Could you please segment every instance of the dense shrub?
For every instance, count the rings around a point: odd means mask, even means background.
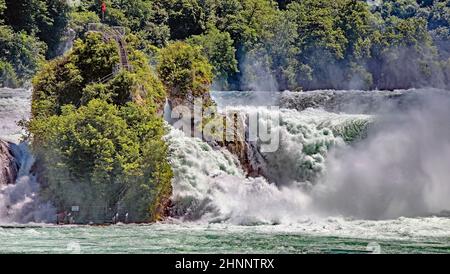
[[[33,150],[37,156],[43,189],[44,197],[53,202],[60,211],[67,210],[72,205],[81,205],[81,212],[75,221],[82,222],[94,221],[102,222],[111,220],[114,214],[119,213],[123,217],[128,212],[128,221],[140,222],[158,220],[161,216],[164,202],[170,195],[171,170],[167,160],[167,148],[162,138],[165,133],[162,119],[158,113],[161,109],[166,95],[162,84],[153,73],[144,54],[133,48],[131,43],[127,49],[132,70],[122,69],[114,73],[119,60],[116,42],[105,42],[99,33],[87,33],[84,40],[77,40],[73,48],[68,54],[50,62],[42,68],[33,81],[32,118],[29,125]],[[112,76],[103,81],[98,81],[108,75]]]
[[[238,63],[235,56],[235,50],[233,46],[233,41],[228,32],[221,32],[215,28],[211,28],[206,34],[191,37],[188,41],[189,44],[200,46],[204,55],[206,56],[213,67],[213,72],[216,80],[225,82],[224,84],[226,87],[226,80],[232,75],[238,72]]]
[[[164,132],[162,119],[155,115],[155,109],[147,105],[140,105],[130,102],[120,108],[99,99],[95,99],[78,109],[70,105],[64,106],[61,114],[39,119],[32,120],[30,130],[33,134],[33,147],[45,169],[43,176],[46,186],[42,195],[53,202],[60,210],[68,209],[73,205],[81,205],[81,210],[76,222],[97,221],[109,221],[117,212],[123,215],[129,212],[129,220],[138,222],[155,220],[160,217],[157,211],[161,197],[167,197],[170,193],[171,170],[166,159],[167,148],[162,139]]]
[[[18,85],[18,80],[12,65],[10,63],[3,61],[0,60],[0,87],[5,87],[16,88]]]
[[[24,32],[14,32],[9,26],[0,26],[0,60],[11,65],[18,80],[21,84],[30,79],[44,59],[45,44],[39,41],[34,37],[29,35]]]
[[[176,42],[162,49],[159,54],[157,71],[160,78],[172,97],[183,97],[190,96],[196,97],[208,93],[213,78],[212,67],[208,62],[207,58],[201,53],[201,48],[189,45],[183,42]]]

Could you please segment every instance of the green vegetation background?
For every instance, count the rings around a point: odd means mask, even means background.
[[[372,5],[360,0],[277,0],[107,0],[107,9],[105,20],[107,24],[125,26],[140,42],[138,49],[143,51],[152,59],[160,48],[167,46],[172,41],[181,40],[200,47],[213,66],[215,89],[288,89],[292,90],[328,88],[343,89],[387,89],[431,86],[436,87],[448,87],[450,80],[450,48],[449,43],[450,1],[415,0],[391,0],[369,1],[380,5]],[[67,28],[74,30],[77,37],[82,38],[89,22],[100,22],[100,0],[70,1],[79,4],[72,7],[62,0],[0,0],[0,60],[1,84],[10,86],[19,85],[34,74],[41,61],[60,55],[64,48],[62,44],[67,38]],[[267,82],[267,78],[272,79],[271,84],[260,86],[254,84]]]

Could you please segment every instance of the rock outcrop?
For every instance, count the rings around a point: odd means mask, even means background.
[[[221,147],[224,147],[230,152],[237,157],[245,173],[250,177],[256,177],[262,174],[258,163],[259,162],[258,155],[254,155],[255,150],[252,148],[252,144],[247,141],[246,130],[246,117],[241,115],[238,113],[232,113],[226,117],[223,117],[224,121],[225,128],[224,135],[222,141],[218,141],[214,142]],[[213,145],[210,141],[209,144]]]
[[[19,165],[14,156],[13,150],[12,148],[13,144],[0,140],[0,186],[10,184],[14,184],[17,177],[18,172],[19,168]]]
[[[250,177],[254,177],[262,175],[261,165],[262,159],[260,155],[254,155],[257,154],[256,150],[252,148],[252,144],[246,141],[246,124],[247,116],[243,116],[238,113],[231,113],[226,116],[219,113],[215,107],[215,103],[208,92],[200,98],[202,103],[203,103],[202,108],[212,107],[213,111],[216,115],[213,120],[208,120],[208,118],[202,117],[203,122],[203,126],[207,123],[222,124],[218,128],[223,127],[223,132],[214,133],[222,136],[216,138],[203,130],[202,139],[213,147],[221,147],[225,148],[237,157],[245,173]],[[199,97],[195,98],[191,95],[189,95],[184,98],[173,96],[169,96],[167,102],[171,112],[175,109],[181,106],[184,108],[177,110],[178,115],[183,112],[182,110],[188,111],[191,116],[190,122],[184,121],[187,122],[186,128],[192,129],[190,135],[194,137],[194,128],[198,129],[203,127],[194,121],[194,101]]]

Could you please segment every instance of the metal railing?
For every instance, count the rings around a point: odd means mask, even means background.
[[[124,27],[116,26],[111,27],[101,23],[88,23],[88,31],[93,32],[100,32],[105,42],[113,40],[118,45],[120,62],[118,67],[116,66],[113,70],[112,74],[107,75],[100,79],[99,80],[100,83],[104,83],[108,81],[112,78],[118,73],[121,68],[128,71],[132,71],[133,69],[132,65],[129,63],[128,54],[126,48],[127,47],[125,39],[123,39],[126,34],[126,30]]]

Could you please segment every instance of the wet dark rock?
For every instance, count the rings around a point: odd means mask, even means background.
[[[10,184],[14,184],[16,180],[18,173],[20,167],[14,156],[13,148],[14,144],[1,140],[0,141],[0,186]]]

